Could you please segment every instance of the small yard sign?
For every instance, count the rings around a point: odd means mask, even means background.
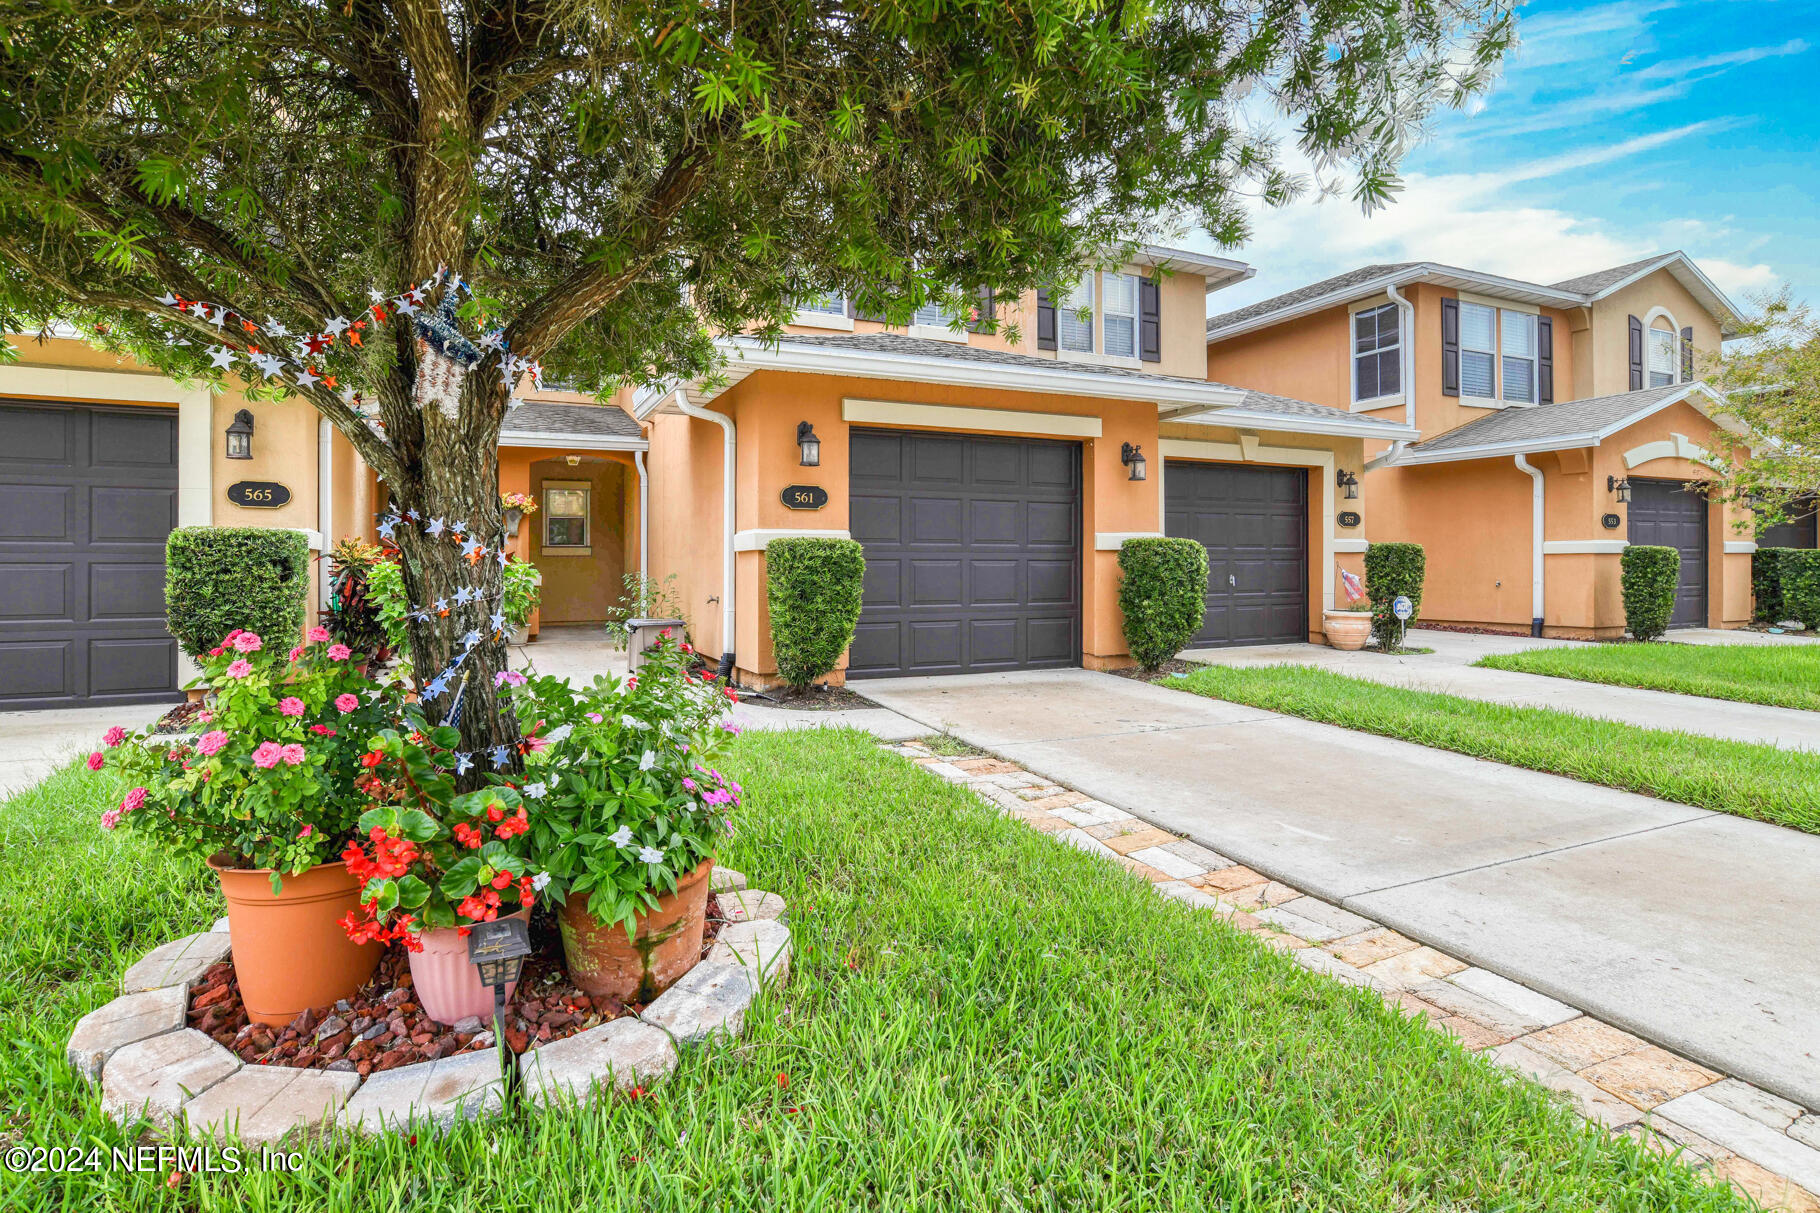
[[[1405,623],[1413,616],[1413,606],[1409,598],[1404,595],[1398,595],[1392,602],[1392,614],[1400,621]]]

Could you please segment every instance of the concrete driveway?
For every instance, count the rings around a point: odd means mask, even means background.
[[[1200,697],[1109,675],[1072,671],[868,682],[859,689],[882,706],[966,740],[1283,880],[1810,1107],[1820,1107],[1820,837]]]
[[[1513,705],[1549,708],[1655,728],[1789,748],[1820,750],[1820,713],[1472,666],[1481,657],[1540,648],[1579,647],[1583,642],[1417,630],[1410,633],[1410,646],[1434,648],[1434,653],[1398,656],[1369,651],[1343,652],[1324,645],[1296,644],[1186,651],[1180,657],[1195,663],[1241,666],[1291,664],[1309,665],[1383,683]],[[1702,631],[1703,643],[1726,643],[1724,637],[1752,637],[1736,643],[1816,642],[1747,631]],[[1671,634],[1677,643],[1697,634],[1690,630]]]

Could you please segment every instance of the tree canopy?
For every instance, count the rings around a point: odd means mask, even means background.
[[[1820,492],[1820,319],[1785,287],[1754,300],[1754,312],[1742,322],[1722,357],[1715,356],[1705,371],[1708,382],[1726,398],[1718,414],[1737,426],[1734,442],[1738,459],[1720,464],[1734,494],[1755,504],[1759,522],[1777,522],[1809,515]]]

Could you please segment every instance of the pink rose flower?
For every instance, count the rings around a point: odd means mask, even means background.
[[[301,716],[305,710],[305,704],[301,699],[294,696],[287,696],[280,701],[279,709],[282,714],[289,717]]]
[[[106,731],[103,738],[104,744],[111,748],[122,744],[126,736],[126,732],[122,726],[113,726]]]
[[[205,710],[198,713],[197,720],[202,723],[208,723],[214,721],[214,713]]]
[[[303,645],[299,645],[292,648],[287,655],[287,660],[294,662],[303,655],[305,650]]]
[[[298,742],[284,745],[280,751],[280,758],[288,765],[296,766],[301,764],[307,759],[307,753],[304,746]]]
[[[334,705],[339,711],[345,713],[355,710],[359,705],[358,697],[352,693],[344,693],[335,698]]]
[[[312,836],[314,832],[314,826],[307,824],[302,827],[297,836],[300,839],[306,839]]]
[[[249,662],[243,659],[237,659],[224,672],[224,676],[231,678],[240,678],[250,674],[252,667]]]
[[[101,752],[97,751],[90,754],[87,759],[87,763],[88,769],[97,771],[103,768],[104,762],[104,758]]]
[[[345,645],[337,643],[333,645],[327,650],[327,654],[330,659],[339,661],[348,659],[351,655],[351,650]]]
[[[124,812],[133,812],[144,806],[149,791],[144,787],[135,787],[128,792],[122,803],[121,807]]]
[[[330,633],[325,627],[317,626],[311,628],[306,634],[306,639],[309,644],[325,643],[330,640]]]
[[[595,723],[599,723],[603,720],[603,716],[600,713],[590,712],[585,713],[589,719]]]
[[[275,742],[268,740],[260,744],[253,753],[253,760],[256,767],[263,769],[268,769],[276,765],[280,758],[283,749]]]
[[[198,740],[197,747],[199,752],[206,757],[215,755],[227,744],[229,737],[225,731],[216,730],[205,734]]]
[[[239,653],[250,653],[262,649],[262,641],[258,634],[250,632],[242,632],[233,639],[232,645]]]
[[[119,808],[112,808],[100,814],[100,824],[104,829],[111,830],[116,828],[123,814]]]

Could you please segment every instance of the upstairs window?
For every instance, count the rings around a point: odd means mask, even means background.
[[[1138,355],[1138,279],[1132,275],[1106,272],[1102,277],[1103,300],[1102,305],[1103,353],[1108,356],[1136,359]]]
[[[1058,345],[1061,350],[1083,353],[1092,353],[1094,349],[1092,313],[1093,307],[1093,278],[1085,278],[1057,305],[1056,314]]]
[[[1502,361],[1501,398],[1506,401],[1532,404],[1536,402],[1537,375],[1537,316],[1529,313],[1501,310],[1500,317],[1502,344]]]
[[[1401,391],[1400,374],[1400,309],[1394,304],[1387,305],[1356,313],[1353,318],[1354,401],[1364,401],[1395,395]]]
[[[1673,331],[1651,327],[1647,332],[1647,386],[1652,387],[1672,385],[1678,382],[1680,360],[1677,334]]]
[[[952,319],[939,302],[932,300],[916,310],[911,323],[917,326],[946,329],[951,326]]]
[[[1496,392],[1497,328],[1498,309],[1462,300],[1459,305],[1460,351],[1460,383],[1462,396],[1489,399],[1494,397]]]
[[[825,296],[801,301],[797,305],[797,311],[802,312],[840,316],[847,316],[847,304],[844,292],[836,292]]]

